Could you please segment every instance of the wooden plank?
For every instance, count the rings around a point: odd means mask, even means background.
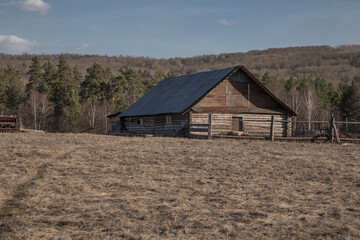
[[[209,124],[191,124],[191,127],[208,127]]]
[[[332,114],[330,121],[329,136],[329,141],[332,143],[334,139],[333,136],[333,132],[334,128],[333,130],[334,124],[334,114]]]
[[[212,137],[212,114],[209,114],[208,119],[208,139],[211,139]]]
[[[274,123],[275,119],[273,115],[271,118],[270,136],[270,141],[274,141],[274,126],[275,128]]]
[[[354,125],[359,124],[360,124],[360,122],[356,122],[342,121],[338,121],[335,123],[342,124],[356,124]]]
[[[337,128],[335,122],[335,117],[334,120],[332,124],[333,124],[333,127],[332,127],[334,130],[334,132],[336,140],[337,143],[340,144],[340,140]]]
[[[190,128],[190,132],[206,132],[207,133],[208,132],[208,128]]]

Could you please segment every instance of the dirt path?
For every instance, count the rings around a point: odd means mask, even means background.
[[[14,189],[8,198],[1,204],[0,209],[0,239],[16,239],[16,236],[14,236],[14,231],[11,226],[18,221],[18,216],[16,216],[15,212],[20,212],[27,209],[22,202],[25,202],[31,190],[38,187],[39,182],[43,180],[46,173],[50,165],[56,163],[56,161],[64,158],[64,157],[72,155],[75,151],[79,149],[79,146],[74,146],[69,149],[64,153],[57,154],[50,158],[46,159],[42,159],[42,162],[46,162],[39,165],[36,169],[35,174],[31,175],[24,181],[16,185],[13,189]]]

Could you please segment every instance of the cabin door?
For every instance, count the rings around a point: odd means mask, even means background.
[[[243,117],[232,117],[232,131],[243,131]]]

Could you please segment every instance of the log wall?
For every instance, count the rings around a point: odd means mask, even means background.
[[[110,119],[112,128],[112,133],[119,133],[120,131],[120,119],[117,115],[116,117],[113,117]]]
[[[188,118],[186,114],[174,114],[170,115],[153,116],[141,117],[131,117],[122,119],[122,127],[121,132],[135,133],[140,134],[150,134],[168,136],[174,136],[181,135],[185,133],[186,126],[188,125]],[[171,121],[169,121],[169,117],[171,117]]]
[[[214,113],[212,116],[212,135],[221,135],[228,134],[233,132],[233,121],[239,121],[242,117],[243,121],[242,128],[243,126],[242,132],[251,136],[269,136],[270,130],[270,125],[271,115],[261,114],[229,114]],[[208,130],[209,114],[207,113],[190,113],[190,137],[206,137],[208,133],[207,128]],[[291,136],[291,123],[281,122],[276,121],[287,121],[287,115],[274,115],[275,119],[275,137]]]

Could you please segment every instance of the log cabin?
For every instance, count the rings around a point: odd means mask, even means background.
[[[111,117],[117,121],[113,125],[113,133],[148,134],[167,136],[202,137],[207,137],[210,121],[212,135],[235,134],[242,134],[257,136],[269,136],[271,116],[275,117],[275,136],[291,136],[291,121],[286,121],[297,114],[278,98],[252,74],[243,65],[229,68],[164,79],[136,102],[120,113]]]

